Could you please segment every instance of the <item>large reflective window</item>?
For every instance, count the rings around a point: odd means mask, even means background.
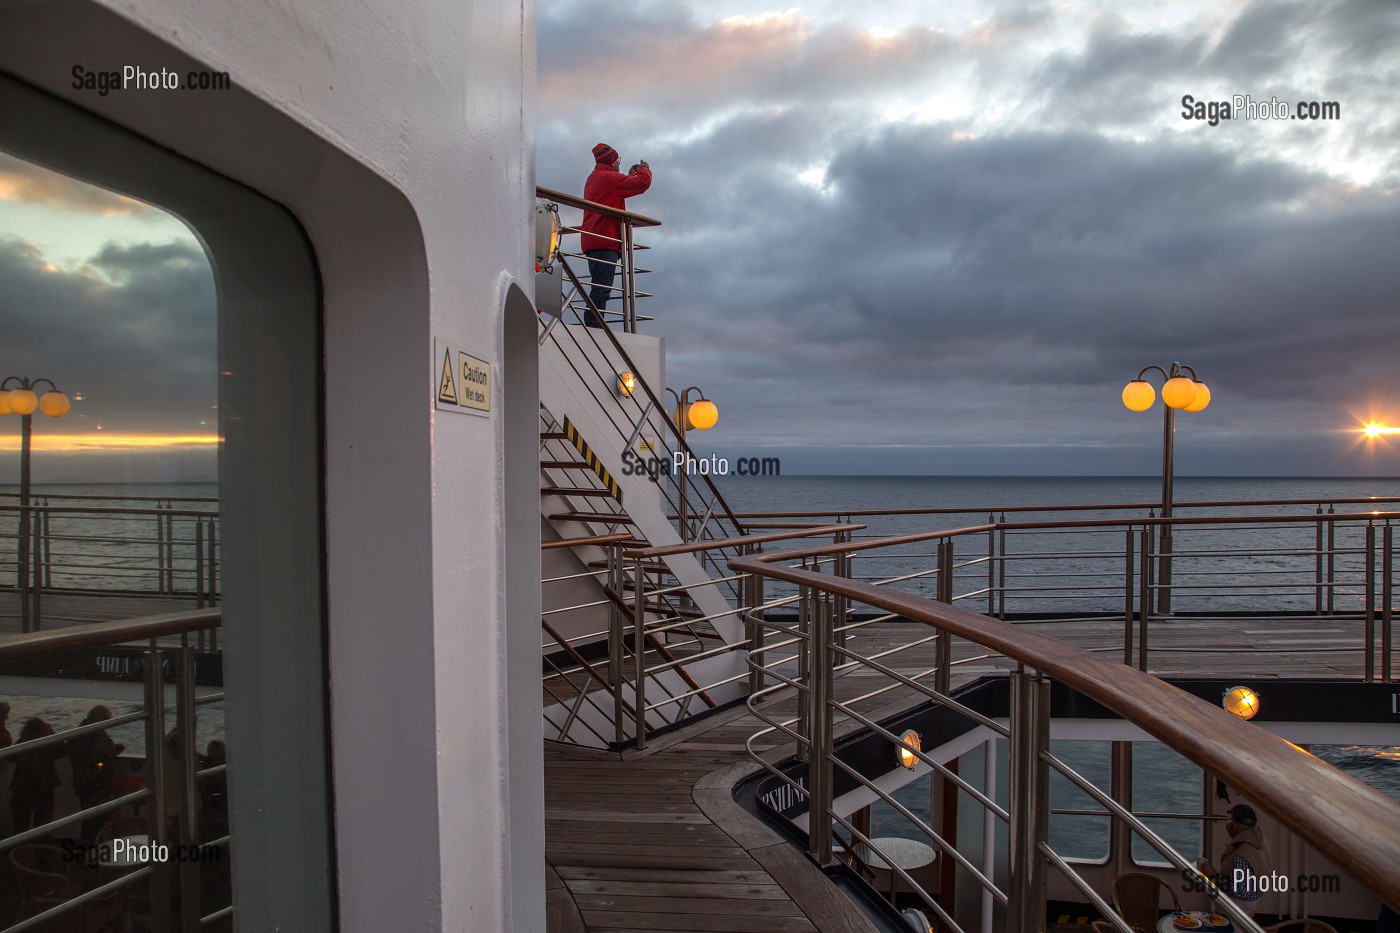
[[[43,929],[331,929],[333,918],[321,544],[318,301],[314,264],[301,230],[283,209],[259,195],[102,122],[0,78],[0,112],[16,115],[0,133],[0,714],[0,932],[59,910]]]

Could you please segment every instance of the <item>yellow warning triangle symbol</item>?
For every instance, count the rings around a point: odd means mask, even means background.
[[[438,400],[443,403],[458,404],[458,397],[455,384],[450,352],[445,355],[440,382]]]

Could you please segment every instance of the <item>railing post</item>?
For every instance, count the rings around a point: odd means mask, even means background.
[[[624,635],[623,614],[618,606],[610,603],[609,624],[609,676],[613,690],[615,742],[620,747],[625,741],[625,730],[623,692],[625,681],[624,668]],[[622,561],[619,544],[615,542],[607,547],[608,573],[608,585],[614,593],[624,593]]]
[[[1007,613],[1006,606],[1006,532],[1004,527],[998,527],[998,601],[999,609],[998,618],[1004,621]],[[1000,513],[999,525],[1004,525],[1006,521],[1005,512]]]
[[[166,780],[164,703],[165,695],[162,659],[156,642],[154,638],[145,654],[145,709],[146,782],[150,792],[149,833],[152,844],[168,842],[165,785]],[[152,923],[154,929],[167,930],[171,928],[170,908],[171,904],[170,876],[167,870],[168,862],[157,865],[150,879]]]
[[[1316,522],[1315,531],[1315,614],[1322,615],[1324,602],[1323,590],[1324,570],[1324,522],[1320,519]],[[1316,514],[1321,515],[1323,511],[1321,503],[1319,503],[1316,510]]]
[[[176,684],[176,711],[179,742],[181,789],[181,810],[176,841],[187,857],[176,861],[179,875],[181,930],[189,932],[200,930],[199,862],[191,856],[198,841],[196,831],[200,799],[197,784],[198,758],[196,746],[195,687],[195,669],[194,656],[185,633],[181,638],[179,678]]]
[[[1152,558],[1153,535],[1150,526],[1145,525],[1141,533],[1140,554],[1139,621],[1138,669],[1147,672],[1148,646],[1148,629],[1152,603],[1153,575],[1154,562]]]
[[[1365,531],[1365,569],[1364,574],[1365,586],[1364,635],[1364,679],[1370,681],[1375,679],[1375,603],[1376,599],[1375,574],[1375,527],[1373,522],[1368,522]]]
[[[996,533],[994,528],[989,528],[987,535],[987,553],[988,557],[987,580],[987,616],[994,616],[994,603],[996,582],[995,577],[996,551]],[[988,525],[995,525],[995,516],[994,513],[988,515]]]
[[[633,611],[634,665],[635,680],[634,687],[634,699],[635,703],[634,716],[635,727],[634,742],[636,748],[640,750],[644,748],[646,739],[645,662],[646,644],[645,639],[645,595],[642,584],[643,576],[643,562],[641,557],[637,557],[634,562],[636,586],[634,593],[635,598]]]
[[[32,630],[38,632],[42,627],[42,537],[43,518],[33,524],[33,540],[31,550],[32,561],[33,565],[30,576],[30,595],[32,606]]]
[[[195,561],[196,607],[204,609],[205,603],[204,580],[204,522],[198,518],[195,523],[195,543],[194,547]],[[200,643],[203,644],[203,630],[201,630]]]
[[[811,676],[807,681],[809,687],[808,702],[810,730],[808,817],[809,855],[822,867],[835,865],[832,850],[831,810],[833,799],[833,774],[830,760],[833,746],[833,728],[831,696],[833,682],[831,645],[833,632],[833,604],[830,594],[820,594],[814,603],[810,618]]]
[[[1124,665],[1131,666],[1134,637],[1134,601],[1135,597],[1134,586],[1134,532],[1130,526],[1125,533],[1125,591],[1124,614]]]
[[[798,715],[797,730],[800,739],[795,753],[797,760],[810,761],[811,745],[811,653],[812,617],[814,613],[814,590],[802,584],[799,588],[798,611],[797,682],[807,687],[808,695],[805,699],[799,695],[797,706]],[[802,562],[803,569],[807,569],[807,563],[805,558]]]
[[[748,677],[748,690],[750,697],[763,689],[765,685],[761,669],[763,661],[762,651],[766,640],[766,635],[762,609],[764,585],[764,578],[759,573],[749,573],[744,581],[744,599],[745,611],[743,615],[746,627],[746,640],[751,659]],[[762,549],[746,541],[741,547],[741,553],[746,557],[758,552]]]
[[[1048,839],[1048,772],[1042,754],[1048,749],[1050,683],[1025,670],[1011,674],[1010,761],[1010,895],[1007,926],[1008,933],[1041,933],[1045,922],[1045,863],[1039,847]]]
[[[1335,539],[1336,529],[1336,521],[1327,521],[1327,611],[1329,615],[1335,613],[1335,567],[1336,545]],[[1335,507],[1329,504],[1328,511],[1329,515],[1335,514]]]
[[[1392,536],[1392,526],[1387,522],[1383,529],[1382,566],[1381,667],[1381,680],[1388,683],[1392,678],[1392,622],[1393,606],[1392,567],[1393,559]]]
[[[633,230],[631,221],[623,220],[622,225],[624,241],[624,252],[626,265],[625,274],[625,291],[623,307],[624,313],[624,331],[628,333],[637,333],[636,293]]]
[[[936,637],[935,648],[935,691],[944,696],[950,694],[951,680],[951,633],[943,629],[939,629]],[[939,601],[951,604],[952,596],[953,541],[949,540],[940,540],[937,553]]]
[[[834,610],[833,635],[835,643],[842,648],[846,647],[847,635],[846,626],[849,622],[850,598],[839,594],[834,597]],[[834,574],[843,579],[849,579],[851,570],[851,555],[845,551],[835,555]],[[835,543],[844,544],[851,542],[851,532],[846,530],[836,532]]]

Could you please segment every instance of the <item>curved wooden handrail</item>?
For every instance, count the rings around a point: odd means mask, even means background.
[[[727,562],[732,571],[756,574],[840,595],[964,638],[1049,675],[1107,707],[1237,789],[1390,903],[1400,905],[1400,804],[1267,731],[1149,675],[1057,639],[946,604],[852,580],[771,564],[793,555],[782,553],[733,559]],[[837,545],[830,553],[850,548]],[[866,548],[879,543],[861,542]]]
[[[222,609],[208,609],[167,613],[140,617],[135,619],[70,626],[54,631],[44,631],[0,637],[0,661],[8,661],[61,650],[113,645],[129,641],[141,641],[164,636],[220,627],[222,620]]]
[[[636,539],[636,534],[624,532],[604,535],[598,535],[585,537],[560,539],[541,542],[541,550],[559,549],[577,546],[601,545]]]

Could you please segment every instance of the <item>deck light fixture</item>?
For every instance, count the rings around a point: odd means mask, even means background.
[[[1254,718],[1259,709],[1260,703],[1257,693],[1248,687],[1242,686],[1235,686],[1226,690],[1222,697],[1222,705],[1225,710],[1243,719],[1248,720]]]
[[[558,204],[551,202],[543,202],[535,204],[534,255],[536,272],[551,271],[560,247],[561,227]]]
[[[910,728],[900,738],[901,744],[897,748],[897,758],[901,766],[907,769],[913,769],[919,761],[916,752],[921,751],[921,735],[916,731]]]
[[[679,392],[669,387],[665,390],[677,401],[672,417],[678,436],[677,453],[689,453],[686,441],[687,430],[706,430],[717,424],[718,412],[714,403],[705,398],[702,390],[692,385]],[[677,476],[679,531],[682,542],[691,541],[687,505],[687,474],[681,471]],[[692,391],[699,397],[693,402],[689,400]]]
[[[32,435],[32,415],[38,409],[51,418],[60,418],[70,410],[71,403],[52,381],[44,378],[32,380],[27,377],[11,376],[0,382],[0,415],[17,414],[22,417],[21,437],[20,484],[17,575],[21,592],[21,633],[31,632],[32,595],[30,557],[31,522],[30,503]],[[41,397],[34,390],[41,384],[47,384],[50,390]]]
[[[1146,411],[1154,404],[1156,392],[1144,376],[1153,369],[1163,376],[1162,398],[1164,409],[1161,518],[1172,517],[1173,495],[1175,417],[1176,410],[1196,412],[1206,409],[1211,400],[1210,390],[1198,377],[1193,367],[1173,362],[1168,369],[1154,365],[1145,366],[1123,389],[1122,400],[1125,406],[1135,412]],[[1157,597],[1157,611],[1162,614],[1170,613],[1172,533],[1170,523],[1159,526],[1159,567]]]
[[[625,371],[618,374],[617,390],[619,395],[624,397],[631,396],[636,389],[637,381],[635,374],[629,371]]]

